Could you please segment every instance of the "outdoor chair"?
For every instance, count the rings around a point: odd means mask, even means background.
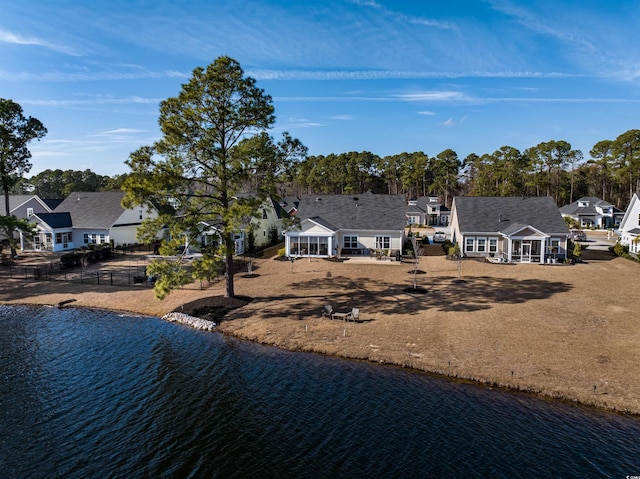
[[[349,320],[357,321],[359,318],[359,308],[352,308],[352,312],[348,313],[345,319],[346,320],[348,321]]]
[[[325,305],[323,308],[322,313],[322,317],[327,316],[331,318],[333,320],[332,315],[334,312],[333,307],[330,305]]]
[[[333,312],[331,315],[331,319],[341,319],[347,321],[351,320],[355,321],[359,319],[359,308],[352,308],[352,310],[348,312]]]

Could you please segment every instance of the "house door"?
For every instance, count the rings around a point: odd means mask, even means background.
[[[37,251],[41,251],[42,245],[41,237],[39,235],[35,235],[33,238],[34,242],[34,250]]]
[[[66,249],[68,248],[69,234],[67,233],[62,233],[62,238],[63,248]]]
[[[526,263],[530,263],[531,261],[531,242],[527,241],[523,241],[522,244],[522,251],[521,262]]]

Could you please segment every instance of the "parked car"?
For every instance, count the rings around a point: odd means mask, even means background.
[[[433,236],[433,243],[444,243],[446,239],[446,235],[444,232],[440,231],[436,231]]]
[[[584,231],[578,230],[571,230],[571,239],[574,241],[581,241],[583,242],[587,240],[586,235]]]

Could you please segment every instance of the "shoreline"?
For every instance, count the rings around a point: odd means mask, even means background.
[[[522,389],[518,385],[497,383],[486,379],[453,375],[441,370],[427,370],[383,360],[372,361],[371,359],[361,357],[337,355],[313,349],[295,349],[283,348],[275,343],[267,341],[252,339],[237,334],[221,331],[219,327],[222,323],[215,323],[211,321],[181,313],[170,312],[161,317],[135,311],[89,306],[64,305],[64,307],[47,304],[26,303],[0,303],[0,306],[20,306],[37,308],[44,307],[63,309],[106,311],[116,314],[129,315],[133,317],[140,316],[152,316],[164,321],[177,323],[207,332],[212,332],[243,341],[251,342],[288,351],[293,353],[300,352],[320,355],[354,361],[360,361],[383,366],[389,366],[452,381],[454,381],[509,393],[523,394],[547,401],[558,402],[582,407],[588,409],[607,412],[629,416],[640,417],[640,411],[620,410],[614,407],[610,409],[594,403],[589,403],[561,395],[549,396],[541,390]],[[211,322],[211,326],[199,327],[196,320]],[[186,316],[187,320],[177,319],[172,319],[173,314]]]
[[[425,294],[409,294],[405,290],[414,283],[409,264],[350,262],[338,263],[314,259],[289,263],[266,258],[254,261],[252,277],[236,276],[236,294],[253,300],[227,312],[224,320],[213,329],[221,334],[293,351],[302,351],[395,366],[460,381],[626,415],[640,415],[640,385],[636,383],[640,359],[640,321],[633,314],[640,309],[640,299],[632,279],[640,275],[640,265],[621,258],[598,256],[574,266],[507,265],[463,261],[461,283],[457,264],[442,257],[426,257],[421,258],[420,269],[427,272],[417,279]],[[224,303],[224,281],[205,289],[174,290],[162,303],[154,298],[152,290],[12,279],[0,282],[0,304],[54,305],[66,300],[77,299],[63,307],[101,309],[160,317],[172,311],[188,313],[188,305],[212,303],[214,310]],[[325,319],[319,314],[326,303],[341,312],[359,306],[362,323]]]

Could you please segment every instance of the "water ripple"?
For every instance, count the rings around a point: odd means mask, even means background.
[[[309,354],[291,353],[231,339],[147,317],[119,315],[101,311],[0,306],[0,473],[3,478],[46,477],[84,478],[157,477],[205,477],[236,478],[294,477],[298,478],[373,477],[616,477],[640,473],[640,420],[449,381],[399,369]]]

